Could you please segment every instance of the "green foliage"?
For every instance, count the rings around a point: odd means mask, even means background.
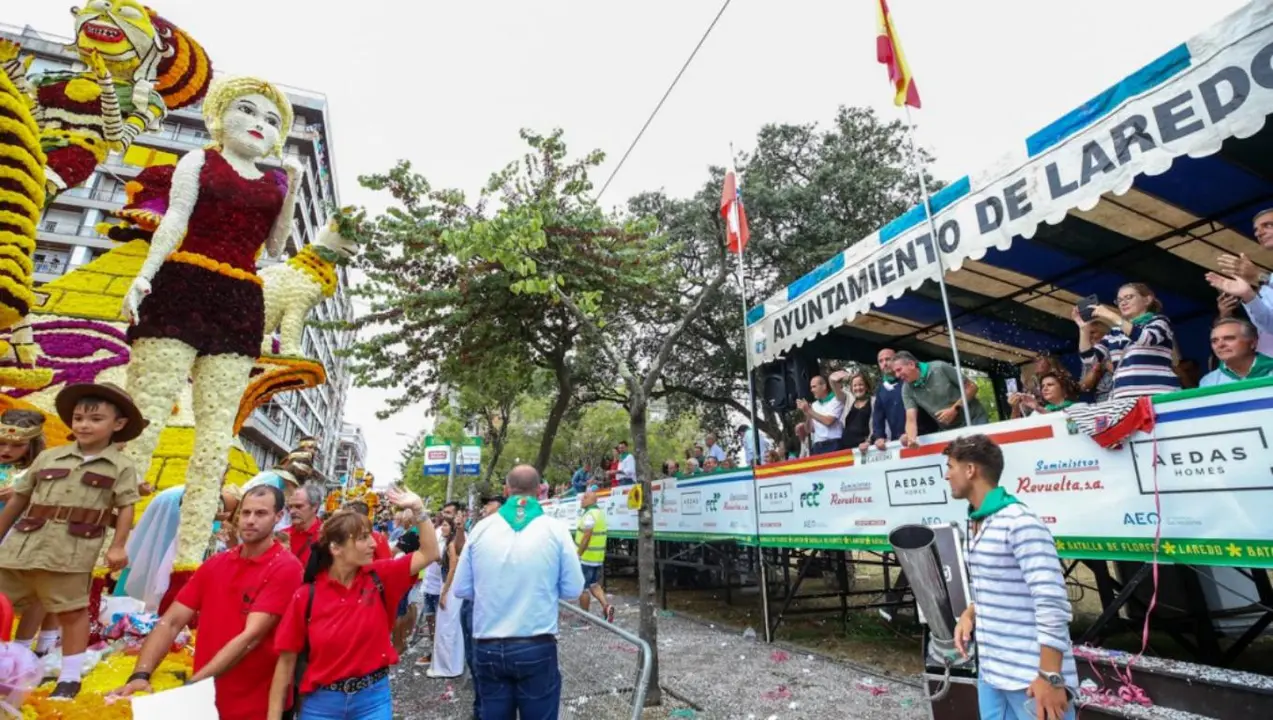
[[[747,305],[752,307],[893,219],[919,201],[918,183],[909,168],[903,123],[881,121],[871,109],[841,107],[830,126],[779,124],[762,127],[753,151],[737,158],[751,234],[747,250]],[[673,410],[685,410],[701,416],[709,427],[728,427],[727,410],[746,415],[748,391],[742,328],[743,303],[736,275],[732,277],[695,325],[691,337],[677,348],[682,360],[668,370],[663,384]],[[638,196],[631,201],[632,207],[655,217],[663,231],[678,244],[680,264],[694,272],[707,273],[717,255],[723,230],[718,210],[724,168],[713,168],[695,197],[683,200],[669,198],[661,192]],[[775,439],[792,427],[791,418],[758,417],[759,427]],[[930,188],[940,187],[930,178]]]

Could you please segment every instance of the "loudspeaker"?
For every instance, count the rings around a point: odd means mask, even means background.
[[[761,366],[756,370],[762,401],[776,412],[787,412],[795,409],[795,397],[789,395],[785,369],[782,360]]]
[[[819,366],[816,360],[793,354],[780,360],[765,364],[756,369],[758,377],[762,401],[776,412],[788,412],[795,409],[797,399],[813,400],[809,387],[812,377],[819,373]]]

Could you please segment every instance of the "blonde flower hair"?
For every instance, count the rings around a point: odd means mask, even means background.
[[[234,77],[217,78],[212,83],[202,105],[203,116],[209,133],[213,139],[213,147],[219,149],[224,131],[222,119],[225,113],[233,102],[243,97],[254,94],[260,94],[271,100],[278,108],[281,114],[281,123],[279,137],[273,149],[273,154],[282,158],[284,146],[294,121],[294,111],[290,101],[282,90],[267,81],[252,77],[238,76]]]

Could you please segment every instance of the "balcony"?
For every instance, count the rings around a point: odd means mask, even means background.
[[[69,263],[67,260],[52,260],[48,261],[34,261],[34,274],[44,274],[48,275],[59,276],[63,274],[67,271]]]
[[[116,206],[122,206],[127,200],[127,195],[122,189],[116,188],[91,190],[85,187],[77,187],[65,191],[59,197],[59,201],[63,198],[76,198],[106,203]]]

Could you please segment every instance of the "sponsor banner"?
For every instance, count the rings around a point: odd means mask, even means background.
[[[1155,533],[1161,534],[1158,558],[1160,562],[1273,568],[1273,529],[1259,509],[1273,506],[1273,452],[1266,439],[1273,436],[1273,381],[1256,381],[1248,385],[1185,391],[1155,398],[1157,425],[1153,435],[1134,435],[1120,448],[1106,450],[1070,426],[1062,412],[980,427],[1000,444],[1006,460],[1002,483],[1052,530],[1062,557],[1121,560],[1151,560]],[[760,467],[750,470],[657,481],[651,494],[656,536],[661,539],[734,540],[766,546],[887,551],[887,533],[898,525],[965,523],[968,504],[951,496],[942,449],[958,432],[929,436],[921,447],[860,454],[854,451]],[[638,512],[627,508],[627,488],[618,488],[599,499],[609,514],[612,535],[635,538]],[[548,508],[573,525],[578,501],[548,503]]]

